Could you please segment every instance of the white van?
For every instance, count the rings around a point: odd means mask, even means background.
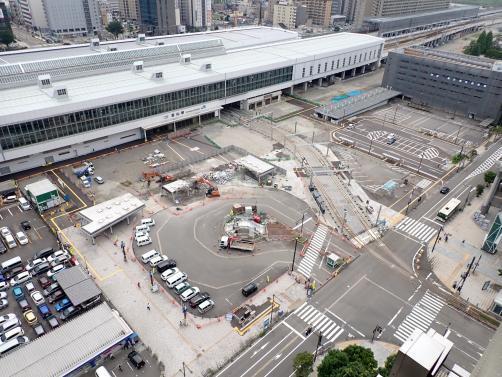
[[[19,319],[15,318],[16,319],[11,319],[5,322],[1,325],[0,326],[0,334],[2,334],[16,327],[20,327],[21,325]]]
[[[18,245],[17,244],[13,236],[12,235],[8,235],[4,237],[7,245],[10,249],[14,248]]]
[[[22,327],[15,327],[5,332],[4,334],[0,336],[0,344],[2,344],[18,336],[22,336],[24,335],[24,331]]]
[[[141,236],[136,239],[136,244],[138,247],[148,245],[152,243],[152,241],[150,237],[148,236]]]
[[[149,226],[147,225],[137,225],[135,229],[135,233],[144,232],[149,232],[150,230]]]
[[[141,259],[143,263],[147,263],[152,259],[155,257],[159,256],[159,253],[155,250],[154,249],[144,253],[141,257]]]
[[[21,196],[18,200],[20,206],[22,210],[26,211],[30,209],[31,208],[30,204],[25,198]]]
[[[15,195],[8,195],[10,196],[3,197],[3,203],[12,203],[16,201],[17,200],[17,196]]]
[[[18,256],[17,256],[5,261],[1,264],[1,268],[3,272],[6,272],[11,270],[15,268],[23,265],[21,258]]]
[[[145,218],[141,220],[141,225],[144,225],[150,227],[155,226],[155,222],[154,219],[150,218]]]
[[[13,339],[12,339],[5,343],[1,345],[0,346],[0,354],[3,354],[14,349],[15,348],[21,345],[29,342],[29,338],[25,336],[19,336]]]
[[[187,275],[183,272],[178,272],[171,276],[166,280],[166,285],[170,288],[172,288],[178,284],[183,282],[187,280]]]

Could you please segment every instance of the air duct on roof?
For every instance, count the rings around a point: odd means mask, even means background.
[[[137,43],[140,44],[145,43],[146,39],[146,38],[145,34],[138,34],[137,39]]]
[[[139,73],[143,72],[143,61],[137,61],[133,63],[133,67],[132,69],[133,73]]]
[[[163,80],[163,73],[162,71],[158,71],[153,73],[152,72],[151,79],[157,81]]]
[[[54,98],[64,98],[68,97],[68,91],[66,86],[64,85],[55,85],[52,89],[51,96]]]
[[[92,50],[99,49],[100,44],[100,40],[97,38],[93,38],[90,43],[90,47]]]
[[[212,64],[210,63],[203,63],[200,68],[201,71],[210,71],[212,68]]]
[[[44,89],[52,87],[51,76],[48,74],[44,74],[46,75],[39,75],[37,78],[39,88]]]
[[[180,63],[180,64],[185,65],[190,64],[191,60],[191,55],[189,54],[184,54],[181,56]]]

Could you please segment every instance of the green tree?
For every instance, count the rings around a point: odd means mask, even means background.
[[[486,31],[483,31],[480,35],[477,40],[477,45],[479,46],[481,54],[482,52],[483,54],[486,50],[486,44],[487,36]]]
[[[496,173],[492,171],[486,171],[484,175],[484,179],[485,183],[489,184],[493,183],[494,180],[496,176]]]
[[[118,36],[118,35],[123,33],[124,31],[124,29],[121,22],[117,20],[113,20],[106,26],[106,30],[114,35],[117,40]]]
[[[394,363],[397,356],[397,354],[392,354],[386,359],[384,367],[382,367],[378,369],[378,373],[383,377],[389,377],[391,371]]]
[[[487,52],[489,50],[493,48],[493,34],[490,30],[486,35],[485,44],[483,54]]]
[[[5,44],[9,49],[9,45],[14,42],[15,42],[15,37],[13,33],[10,29],[8,29],[0,31],[0,43]]]
[[[312,370],[313,362],[313,355],[309,352],[301,352],[296,355],[293,364],[295,371],[295,377],[308,377]]]
[[[363,347],[355,345],[351,345],[343,350],[345,354],[347,354],[349,358],[349,361],[354,362],[361,362],[364,367],[369,370],[373,370],[377,368],[378,364],[374,357],[373,352],[368,348]]]
[[[484,190],[484,186],[482,184],[478,184],[476,187],[476,195],[477,197],[481,196]]]
[[[369,349],[356,345],[352,345],[342,350],[333,350],[328,353],[317,369],[318,375],[320,377],[374,377],[377,372],[377,362],[374,358],[373,352]]]
[[[318,377],[336,377],[336,372],[341,369],[349,363],[349,359],[347,355],[342,351],[334,349],[328,352],[317,369]]]

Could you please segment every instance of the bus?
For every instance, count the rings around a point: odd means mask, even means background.
[[[438,213],[436,219],[442,222],[446,222],[449,218],[453,216],[454,214],[458,209],[461,203],[461,201],[457,198],[452,198]]]

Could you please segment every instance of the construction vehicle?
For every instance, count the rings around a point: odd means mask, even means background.
[[[254,251],[255,246],[254,242],[247,240],[243,240],[236,237],[224,236],[222,236],[220,240],[220,248],[224,249],[225,248],[233,249],[252,252],[253,251]]]
[[[197,179],[196,184],[204,184],[202,185],[208,186],[208,188],[206,192],[206,197],[219,197],[220,195],[218,187],[215,184],[208,180],[202,177],[201,177]]]
[[[155,171],[146,171],[148,172],[143,172],[143,179],[148,182],[152,181],[154,178],[159,177],[160,179],[160,183],[172,182],[172,181],[176,180],[176,178],[167,174],[160,173]]]
[[[83,176],[93,175],[94,173],[94,168],[93,164],[88,162],[84,162],[82,165],[74,166],[73,169],[73,173],[79,178]]]

